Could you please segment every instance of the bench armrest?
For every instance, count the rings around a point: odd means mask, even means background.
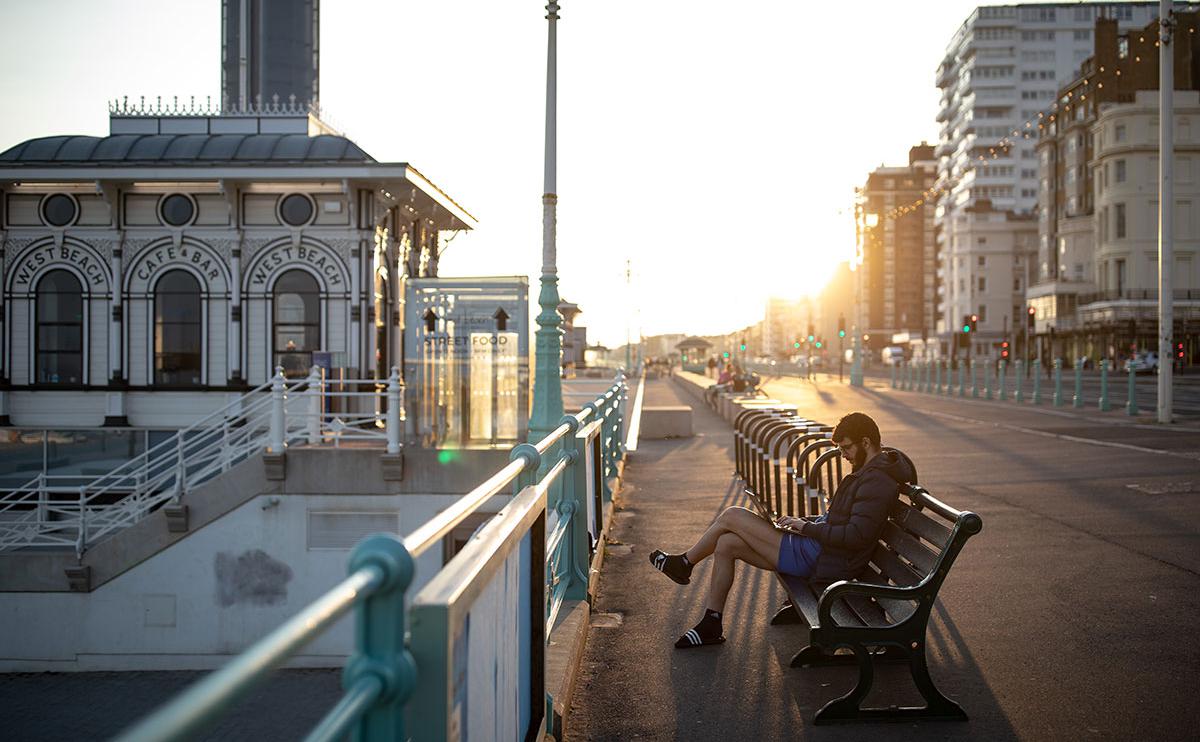
[[[921,600],[928,578],[911,587],[900,587],[844,580],[833,583],[825,589],[818,599],[818,624],[823,627],[836,627],[832,617],[832,609],[837,600],[848,595],[860,595],[876,598],[888,598],[900,600]]]

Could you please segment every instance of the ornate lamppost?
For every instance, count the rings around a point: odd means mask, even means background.
[[[563,414],[561,374],[562,352],[562,317],[558,311],[559,298],[556,259],[556,29],[559,6],[557,0],[551,0],[547,6],[548,42],[546,99],[543,213],[543,252],[541,285],[538,302],[541,310],[536,319],[537,325],[535,351],[535,381],[531,419],[528,439],[532,442],[540,440],[556,428]]]

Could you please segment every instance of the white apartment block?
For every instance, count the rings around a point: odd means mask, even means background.
[[[1122,320],[1150,324],[1156,319],[1158,287],[1158,252],[1159,92],[1138,90],[1134,103],[1104,106],[1092,130],[1094,144],[1095,232],[1095,295],[1081,297],[1080,318],[1085,324],[1110,326]],[[1178,337],[1189,330],[1182,324],[1200,322],[1200,267],[1197,259],[1200,252],[1200,95],[1195,91],[1175,91],[1174,114],[1174,245],[1171,275]]]
[[[1157,16],[1157,3],[1026,4],[978,7],[953,36],[935,76],[942,95],[937,120],[941,125],[936,153],[938,160],[938,187],[947,189],[938,199],[936,217],[940,255],[938,331],[949,351],[952,335],[963,315],[980,314],[978,341],[998,343],[1003,336],[1005,319],[1011,328],[1014,307],[1023,305],[1028,266],[1034,259],[1036,240],[1012,237],[1002,241],[1026,252],[1001,258],[995,251],[998,235],[994,234],[995,217],[963,216],[963,212],[985,198],[993,210],[1023,216],[1035,213],[1038,196],[1038,166],[1035,134],[1025,137],[1028,121],[1036,132],[1037,115],[1053,104],[1060,82],[1072,78],[1080,63],[1093,53],[1093,27],[1097,16],[1117,18],[1121,31],[1143,26]],[[987,224],[988,235],[975,234],[974,226]],[[1025,219],[1006,220],[1002,223],[1027,227]],[[1008,148],[996,146],[1006,136],[1013,142]]]

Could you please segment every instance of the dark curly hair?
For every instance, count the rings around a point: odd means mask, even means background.
[[[834,429],[832,436],[834,442],[847,439],[856,442],[864,438],[868,439],[873,447],[879,447],[881,440],[879,428],[873,419],[864,413],[858,412],[852,412],[842,417]]]

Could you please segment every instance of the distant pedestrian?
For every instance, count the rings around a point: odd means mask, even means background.
[[[714,355],[710,357],[707,363],[708,372],[708,376],[713,378],[717,378],[717,370],[718,363]]]
[[[773,525],[745,507],[731,507],[722,512],[689,550],[675,555],[656,550],[650,554],[651,564],[678,584],[688,585],[694,567],[711,555],[714,562],[702,620],[675,642],[676,649],[723,643],[723,611],[733,580],[736,561],[823,584],[859,577],[868,564],[902,483],[917,481],[915,466],[907,456],[898,450],[882,447],[878,426],[868,415],[855,412],[842,417],[831,436],[844,458],[851,462],[852,472],[840,482],[830,502],[827,514],[819,517],[780,517]]]

